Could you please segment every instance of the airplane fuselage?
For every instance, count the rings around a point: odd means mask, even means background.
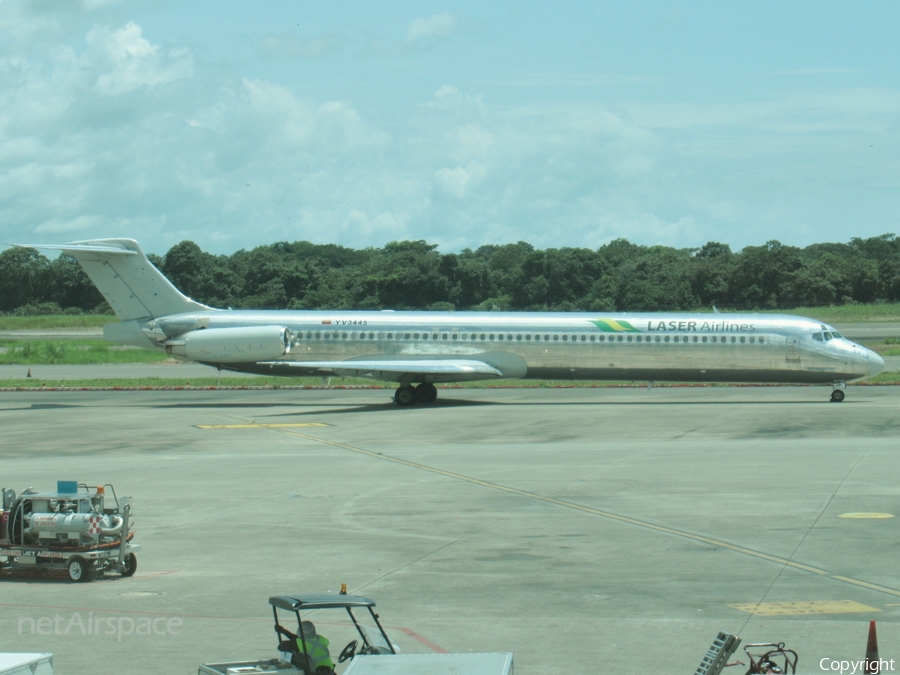
[[[496,312],[274,311],[213,310],[162,317],[131,327],[143,333],[147,341],[178,355],[177,336],[215,329],[281,326],[289,330],[290,344],[287,353],[265,361],[205,360],[208,364],[232,370],[279,375],[336,375],[336,369],[311,366],[318,362],[423,361],[473,359],[491,364],[505,377],[552,379],[787,383],[833,383],[857,379],[880,372],[884,363],[877,354],[840,336],[835,330],[813,319],[786,315],[683,313],[500,313]],[[433,373],[406,381],[442,382],[484,378]],[[404,383],[402,374],[376,372],[367,376]],[[176,347],[164,344],[175,339]]]

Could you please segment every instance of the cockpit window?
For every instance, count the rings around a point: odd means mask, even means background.
[[[825,341],[828,341],[833,338],[831,333],[826,331],[825,333],[824,331],[824,337]]]
[[[832,336],[835,338],[843,339],[843,336],[839,333],[836,331],[832,330]]]
[[[812,338],[818,341],[823,341],[823,334],[820,332],[814,332]]]

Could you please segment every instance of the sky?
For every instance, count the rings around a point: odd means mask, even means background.
[[[773,2],[455,2],[267,0],[264,4],[230,0],[0,0],[0,243],[55,244],[90,238],[128,237],[159,255],[186,238],[217,255],[281,241],[303,240],[359,248],[405,239],[429,241],[444,252],[524,240],[539,248],[570,246],[595,248],[621,237],[639,244],[694,248],[715,240],[738,250],[775,239],[796,246],[900,232],[900,39],[900,2]]]

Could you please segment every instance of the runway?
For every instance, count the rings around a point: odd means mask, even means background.
[[[845,403],[829,404],[829,387],[761,387],[445,390],[435,406],[401,409],[390,402],[391,391],[0,392],[0,486],[51,490],[59,479],[115,484],[118,493],[133,495],[140,553],[136,577],[77,584],[55,579],[0,579],[0,651],[53,651],[57,673],[136,673],[194,673],[200,662],[276,655],[268,596],[347,588],[376,600],[383,621],[403,651],[513,651],[519,675],[569,671],[591,673],[693,672],[718,630],[738,634],[747,642],[783,642],[800,653],[800,672],[819,672],[820,659],[863,659],[868,619],[877,619],[882,658],[900,658],[900,576],[896,564],[900,507],[900,389],[851,385]],[[91,616],[179,619],[178,634],[118,636],[28,632],[29,619],[60,616],[63,624]],[[329,638],[345,628],[322,618]]]

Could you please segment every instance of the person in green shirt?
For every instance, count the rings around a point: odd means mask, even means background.
[[[301,653],[304,652],[303,641],[306,645],[305,652],[308,656],[313,673],[321,675],[333,673],[334,663],[328,650],[329,640],[323,636],[317,633],[315,626],[311,621],[302,621],[301,626],[301,634],[296,640]]]

